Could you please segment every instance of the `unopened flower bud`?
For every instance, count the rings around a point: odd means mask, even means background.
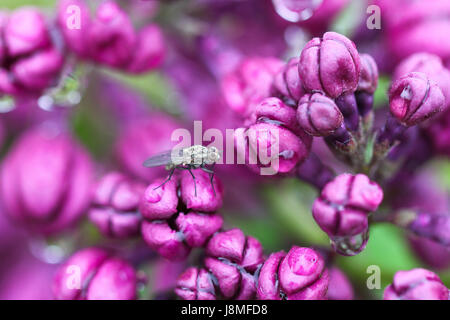
[[[53,292],[56,299],[63,300],[136,300],[137,278],[135,270],[128,262],[113,256],[108,252],[104,250],[96,248],[88,248],[79,251],[70,257],[60,268],[57,273],[53,283]]]
[[[291,58],[283,68],[275,75],[273,85],[271,90],[274,95],[291,99],[294,101],[298,101],[305,93],[303,88],[299,74],[298,67],[299,58]]]
[[[403,60],[396,68],[393,76],[393,80],[399,79],[403,76],[413,72],[421,72],[427,75],[431,79],[436,82],[440,89],[441,89],[446,101],[445,106],[446,108],[450,103],[450,71],[446,68],[444,66],[440,57],[433,54],[423,52],[414,54]]]
[[[257,290],[257,297],[261,300],[321,300],[326,299],[327,290],[329,279],[323,258],[315,251],[309,248],[298,247],[294,246],[287,254],[283,251],[271,254],[264,263],[259,274]]]
[[[327,294],[329,300],[353,300],[354,296],[354,291],[352,285],[350,281],[347,277],[340,269],[334,267],[329,270],[329,284]]]
[[[445,100],[441,90],[435,82],[427,77],[424,73],[416,72],[412,72],[395,81],[389,91],[390,112],[403,124],[407,126],[412,126],[424,121],[433,116],[442,110],[444,106]]]
[[[314,218],[323,231],[327,233],[331,238],[334,249],[339,253],[345,255],[354,255],[363,250],[367,242],[368,222],[368,215],[377,209],[383,198],[383,190],[374,182],[370,181],[368,177],[362,174],[353,175],[345,173],[338,176],[324,187],[319,198],[314,202],[312,211]]]
[[[283,62],[274,58],[265,58],[256,57],[245,59],[235,70],[224,77],[221,84],[222,91],[228,106],[236,112],[244,116],[250,115],[256,105],[266,98],[270,96],[270,89],[275,75],[283,66]]]
[[[100,230],[104,234],[108,236],[123,238],[138,235],[140,230],[141,218],[138,208],[141,196],[145,189],[145,185],[131,180],[122,174],[117,172],[110,172],[100,180],[96,188],[94,195],[93,203],[89,212],[89,218]]]
[[[384,294],[384,300],[449,300],[449,291],[436,274],[428,270],[420,268],[416,268],[408,271],[398,271],[394,276],[393,283],[386,288]]]
[[[299,65],[299,72],[304,88],[308,91],[320,91],[332,98],[336,98],[344,93],[353,92],[357,89],[360,73],[361,64],[359,55],[353,42],[344,36],[334,32],[328,32],[323,35],[323,38],[314,38],[306,44],[301,53]]]
[[[35,232],[49,234],[62,231],[73,225],[81,216],[88,205],[90,192],[92,173],[91,162],[87,154],[68,134],[60,132],[58,128],[50,126],[30,130],[22,135],[13,146],[3,161],[0,176],[0,197],[6,213],[19,223]]]
[[[343,116],[333,100],[320,93],[315,93],[313,94],[306,94],[300,99],[297,111],[297,117],[300,127],[309,134],[315,136],[328,136],[341,126],[343,120]]]

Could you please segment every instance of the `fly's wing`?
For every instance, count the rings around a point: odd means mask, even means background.
[[[184,149],[178,149],[174,150],[169,150],[155,155],[151,157],[144,161],[143,166],[146,167],[152,167],[163,166],[174,163],[176,164],[183,161],[181,161],[183,152],[181,151]]]

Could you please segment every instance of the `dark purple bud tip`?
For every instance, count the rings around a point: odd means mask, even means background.
[[[53,284],[53,292],[56,299],[65,300],[131,300],[136,299],[137,281],[136,273],[133,267],[127,262],[113,256],[108,252],[104,250],[96,248],[88,248],[79,251],[69,258],[60,268],[57,272]]]
[[[294,246],[287,254],[283,252],[272,253],[264,263],[259,275],[257,290],[257,297],[261,300],[322,300],[327,298],[326,295],[329,281],[328,272],[325,268],[325,264],[323,258],[315,251],[309,248],[305,248]]]
[[[402,123],[407,126],[413,126],[431,117],[442,110],[444,106],[445,100],[441,90],[434,81],[429,79],[424,73],[416,72],[412,72],[395,81],[389,91],[390,112]]]
[[[368,222],[368,217],[369,213],[377,210],[383,198],[383,190],[374,182],[370,181],[368,177],[363,174],[352,175],[346,173],[338,176],[324,187],[319,198],[314,202],[312,211],[314,218],[323,231],[329,235],[332,241],[334,248],[340,253],[347,255],[352,255],[360,252],[367,242]]]
[[[376,63],[374,59],[368,54],[360,54],[361,64],[361,71],[357,91],[372,94],[374,93],[378,85],[378,68]]]
[[[343,124],[343,115],[333,100],[320,93],[315,93],[313,94],[306,94],[300,99],[297,111],[297,117],[300,127],[309,134],[315,136],[327,136],[331,134]]]
[[[344,93],[353,92],[357,89],[360,75],[361,64],[359,55],[353,42],[344,36],[334,32],[328,32],[323,35],[323,38],[315,38],[308,42],[301,53],[299,65],[299,74],[304,87],[308,91],[320,91],[332,98],[336,98]]]
[[[240,300],[243,299],[251,299],[255,298],[256,288],[255,272],[263,262],[263,252],[261,244],[254,238],[247,236],[239,229],[230,229],[232,230],[217,233],[211,238],[206,247],[207,258],[205,260],[205,265],[207,269],[214,277],[217,281],[218,291],[223,298]]]
[[[104,234],[113,237],[123,238],[137,235],[139,233],[141,221],[141,216],[138,210],[140,199],[145,189],[145,185],[141,183],[135,182],[118,172],[111,172],[104,176],[99,182],[95,190],[93,203],[89,212],[89,218],[100,230]]]
[[[449,300],[449,291],[436,274],[428,270],[420,268],[416,268],[408,271],[398,271],[394,276],[393,283],[386,288],[384,294],[384,300]]]

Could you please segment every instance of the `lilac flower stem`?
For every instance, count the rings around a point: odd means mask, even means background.
[[[330,181],[334,178],[334,172],[330,168],[323,164],[319,158],[315,154],[311,153],[307,159],[297,168],[297,177],[302,180],[309,183],[315,187],[320,190]]]
[[[386,145],[386,147],[391,147],[399,138],[405,131],[407,127],[403,125],[397,120],[393,117],[389,116],[383,128],[380,129],[377,139],[378,143]]]

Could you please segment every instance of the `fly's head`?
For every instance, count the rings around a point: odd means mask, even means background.
[[[209,147],[208,150],[207,158],[206,160],[206,164],[213,164],[217,162],[220,158],[221,157],[220,152],[216,147]]]

